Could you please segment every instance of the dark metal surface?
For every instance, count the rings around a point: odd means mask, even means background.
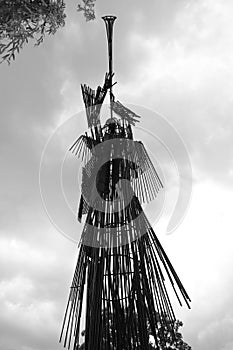
[[[81,238],[78,259],[67,304],[60,340],[64,339],[64,346],[76,350],[80,349],[81,319],[85,324],[85,342],[81,347],[85,350],[149,350],[149,334],[154,336],[155,342],[164,338],[168,331],[173,334],[175,316],[164,280],[169,281],[181,305],[182,298],[189,308],[190,299],[148,220],[140,204],[154,200],[163,186],[159,177],[142,142],[134,140],[131,124],[136,124],[138,116],[120,103],[111,100],[111,116],[102,127],[100,119],[100,110],[108,89],[112,100],[112,30],[115,16],[104,16],[106,26],[109,48],[109,72],[106,76],[103,88],[99,87],[95,91],[84,85],[82,87],[83,97],[87,112],[89,132],[79,137],[70,149],[75,154],[82,158],[84,163],[82,175],[82,193],[78,213],[79,222],[85,214],[86,218]],[[121,180],[126,180],[126,187],[121,190],[117,187]],[[105,205],[102,211],[95,206],[97,202]],[[118,198],[118,212],[113,209]],[[100,166],[100,161],[104,156],[107,160]],[[123,235],[123,226],[126,240],[124,244]],[[113,111],[121,118],[113,117]],[[120,244],[111,244],[114,240]],[[131,200],[127,205],[128,195]]]
[[[106,27],[107,36],[108,44],[108,51],[109,69],[109,74],[111,78],[110,83],[110,101],[111,107],[110,105],[111,111],[111,117],[113,116],[112,111],[112,103],[114,100],[114,96],[112,92],[112,86],[113,68],[113,60],[112,56],[113,46],[112,44],[113,40],[113,26],[115,21],[117,17],[115,16],[105,16],[101,18],[104,20]]]

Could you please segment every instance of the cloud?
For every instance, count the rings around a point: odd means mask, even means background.
[[[213,334],[216,334],[216,347],[211,347],[211,349],[220,349],[225,344],[233,338],[223,336],[224,326],[232,317],[233,312],[232,305],[233,282],[231,268],[233,263],[231,247],[232,247],[232,222],[231,218],[232,196],[232,192],[227,189],[223,190],[221,186],[218,186],[214,183],[206,183],[201,185],[197,184],[194,188],[192,200],[189,210],[183,223],[175,233],[170,236],[160,238],[166,251],[192,300],[191,306],[191,310],[180,309],[174,299],[175,308],[177,317],[184,322],[184,327],[182,331],[185,340],[196,349],[209,350],[212,343],[207,341],[211,338],[215,340],[214,336],[210,335],[214,326]]]
[[[177,310],[177,316],[185,321],[183,332],[185,341],[189,342],[195,349],[209,350],[213,339],[212,350],[231,350],[233,340],[229,331],[232,327],[232,278],[231,274],[232,258],[232,214],[232,135],[233,126],[232,115],[233,66],[232,31],[232,4],[231,0],[177,1],[148,1],[146,5],[141,1],[100,1],[96,2],[97,16],[114,12],[118,17],[115,27],[114,62],[118,84],[115,88],[116,96],[123,102],[147,106],[164,114],[180,133],[188,147],[193,165],[195,185],[192,204],[183,224],[173,236],[160,237],[163,245],[193,300],[191,312]],[[54,350],[58,348],[57,342],[62,318],[76,257],[76,247],[66,240],[51,226],[41,204],[38,182],[38,171],[41,152],[48,137],[57,125],[82,108],[82,104],[79,84],[85,82],[94,87],[101,83],[107,67],[107,50],[105,29],[101,19],[89,24],[75,10],[75,3],[67,2],[67,25],[54,36],[46,39],[40,48],[26,47],[10,67],[1,65],[0,93],[1,97],[1,216],[0,261],[2,268],[0,274],[0,300],[2,305],[0,323],[3,335],[0,342],[0,347],[6,350]],[[77,123],[77,136],[82,125]]]
[[[32,243],[28,244],[23,240],[4,238],[2,235],[0,249],[0,262],[2,267],[0,277],[0,297],[1,309],[0,324],[2,332],[2,336],[0,342],[0,348],[9,349],[15,348],[24,350],[27,349],[56,349],[58,345],[59,333],[62,321],[64,309],[63,306],[66,301],[73,268],[74,261],[71,262],[62,252],[64,252],[64,237],[62,240],[63,247],[58,245],[59,237],[53,243],[56,248],[54,250],[47,244],[47,248],[41,249],[41,246],[36,247]]]
[[[233,347],[233,342],[231,342],[227,344],[224,346],[225,347],[220,350],[231,350]]]
[[[176,13],[172,32],[167,42],[158,34],[144,36],[144,32],[135,31],[130,33],[131,68],[124,75],[124,85],[120,89],[120,98],[140,104],[146,104],[165,115],[179,130],[188,146],[194,163],[203,176],[225,184],[229,186],[232,184],[232,132],[233,128],[231,115],[232,105],[232,59],[233,53],[231,41],[231,20],[229,13],[232,3],[223,4],[220,0],[213,3],[209,1],[200,2],[198,1],[183,8]]]
[[[232,332],[233,322],[233,318],[229,316],[226,316],[222,319],[214,321],[209,324],[199,333],[198,338],[198,342],[201,349],[207,349],[212,348],[210,349],[217,350],[223,348],[221,347],[228,348],[229,348],[230,343],[232,344],[233,337]],[[228,344],[225,346],[223,345]]]

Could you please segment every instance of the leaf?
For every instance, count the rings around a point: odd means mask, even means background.
[[[13,53],[1,57],[1,63],[5,60],[9,61],[15,59],[15,52],[19,53],[24,44],[29,42],[29,39],[36,41],[36,46],[43,42],[43,38],[40,36],[46,34],[55,34],[57,30],[65,24],[65,4],[63,0],[51,1],[52,0],[34,1],[23,0],[25,1],[15,0],[10,1],[6,0],[1,0],[0,17],[0,40],[6,39],[7,43],[1,43],[0,50],[1,55],[9,49]]]

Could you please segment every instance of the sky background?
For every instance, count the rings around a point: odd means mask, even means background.
[[[176,317],[184,322],[182,332],[185,340],[196,350],[233,350],[233,274],[232,234],[233,180],[233,33],[233,2],[229,0],[149,0],[145,2],[136,0],[96,0],[96,21],[86,23],[81,13],[76,12],[76,1],[66,0],[67,10],[66,26],[54,36],[46,38],[45,43],[36,49],[29,43],[11,65],[4,64],[0,65],[1,134],[0,138],[1,146],[0,261],[0,350],[52,350],[63,349],[58,343],[61,324],[77,256],[77,245],[60,234],[51,223],[42,205],[39,187],[39,168],[41,155],[46,141],[56,128],[82,109],[80,83],[85,82],[94,87],[102,82],[107,67],[106,36],[101,16],[114,13],[118,18],[115,25],[114,48],[114,63],[117,85],[114,91],[120,101],[140,105],[164,115],[182,137],[188,149],[193,168],[193,191],[190,206],[183,222],[171,236],[155,228],[156,232],[192,299],[192,309],[181,308],[175,303]],[[83,124],[77,121],[77,137],[82,130]]]

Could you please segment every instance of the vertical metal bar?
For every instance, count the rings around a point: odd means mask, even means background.
[[[106,27],[107,36],[108,44],[108,49],[109,67],[109,72],[110,90],[110,103],[111,119],[112,117],[112,112],[113,114],[112,107],[113,97],[112,88],[112,84],[113,68],[112,49],[113,28],[114,21],[115,21],[117,17],[115,16],[103,16],[102,19],[104,20]]]

